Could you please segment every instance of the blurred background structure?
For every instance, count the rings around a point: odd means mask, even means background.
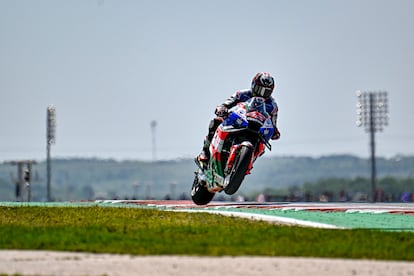
[[[56,138],[56,107],[53,105],[49,105],[47,109],[47,138],[46,142],[47,146],[47,155],[46,159],[47,165],[47,201],[52,201],[51,188],[51,177],[52,173],[51,162],[51,144],[55,144]]]
[[[366,132],[368,132],[370,137],[371,168],[371,198],[372,202],[376,202],[376,165],[375,142],[375,133],[378,132],[383,131],[384,127],[388,125],[389,118],[388,109],[388,105],[387,92],[365,92],[357,91],[356,93],[358,98],[357,105],[357,126],[363,126]]]

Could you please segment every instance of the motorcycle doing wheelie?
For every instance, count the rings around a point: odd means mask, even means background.
[[[217,192],[224,192],[230,195],[234,194],[239,188],[245,176],[249,174],[256,159],[264,153],[266,147],[271,151],[271,146],[268,140],[272,137],[274,130],[270,115],[266,111],[265,99],[258,97],[252,97],[248,101],[239,103],[230,109],[227,118],[220,124],[216,130],[209,148],[210,154],[210,158],[206,166],[199,166],[198,170],[196,171],[191,193],[193,202],[199,205],[204,205],[209,203]]]

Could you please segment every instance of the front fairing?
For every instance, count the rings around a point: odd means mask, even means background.
[[[269,141],[271,138],[274,132],[274,128],[270,118],[267,118],[262,127],[260,129],[260,134],[264,137],[266,141]]]
[[[222,126],[223,130],[226,131],[232,131],[232,129],[236,129],[245,128],[248,126],[248,123],[246,115],[246,111],[244,107],[240,105],[239,107],[239,105],[234,107],[230,110],[229,116],[223,121]]]
[[[274,132],[274,128],[269,115],[266,110],[265,100],[260,97],[253,97],[245,102],[240,103],[235,106],[229,110],[229,115],[223,122],[220,127],[222,131],[229,132],[236,132],[249,127],[249,120],[255,120],[262,125],[258,131],[263,138],[267,141],[271,138]]]

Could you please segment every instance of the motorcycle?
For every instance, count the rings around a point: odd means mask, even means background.
[[[210,155],[210,159],[206,165],[197,164],[198,168],[195,172],[195,176],[191,192],[191,196],[194,203],[198,205],[204,205],[209,203],[213,198],[216,193],[224,191],[226,194],[231,195],[237,192],[246,175],[250,174],[254,163],[259,156],[263,155],[266,147],[271,151],[271,146],[269,141],[275,131],[270,116],[266,111],[265,99],[258,97],[253,97],[247,101],[239,103],[230,109],[228,115],[217,128],[209,147]]]

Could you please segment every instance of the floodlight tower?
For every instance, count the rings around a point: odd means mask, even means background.
[[[356,123],[358,127],[363,126],[366,132],[369,132],[370,136],[371,162],[371,180],[372,198],[372,202],[376,202],[376,173],[375,150],[375,132],[383,131],[384,127],[388,125],[389,117],[388,111],[388,107],[387,92],[383,91],[377,92],[366,92],[356,91],[357,99],[357,118]]]
[[[50,105],[47,109],[47,162],[47,201],[50,202],[51,200],[51,160],[50,153],[51,145],[56,143],[55,142],[56,136],[55,134],[56,130],[56,108],[54,105]]]

